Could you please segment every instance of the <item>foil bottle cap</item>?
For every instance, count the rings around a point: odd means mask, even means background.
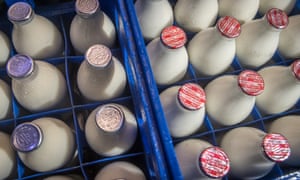
[[[295,60],[292,64],[292,71],[296,78],[300,81],[300,60]]]
[[[115,132],[119,131],[122,126],[124,122],[124,115],[122,110],[116,105],[112,104],[107,104],[109,105],[104,105],[100,107],[100,108],[96,113],[96,122],[97,126],[105,132]]]
[[[187,40],[187,38],[185,32],[180,28],[176,26],[169,26],[165,28],[164,28],[161,34],[161,37],[160,37],[163,44],[172,49],[176,49],[184,46]]]
[[[287,27],[289,22],[287,14],[282,10],[275,8],[273,8],[267,11],[269,12],[266,13],[266,17],[269,23],[269,24],[278,29],[283,29]]]
[[[265,153],[270,160],[277,162],[281,162],[287,159],[290,155],[291,151],[290,146],[286,138],[280,134],[274,133],[270,133],[265,136],[263,140],[263,148]]]
[[[24,55],[17,54],[9,59],[6,66],[7,72],[10,77],[15,78],[22,78],[27,76],[33,71],[34,63],[33,59],[31,57]]]
[[[26,21],[30,19],[33,12],[32,8],[31,8],[30,4],[29,4],[25,2],[18,2],[9,7],[8,12],[8,19],[13,22],[22,22]]]
[[[210,148],[206,148],[203,152],[201,152],[199,159],[199,166],[202,171],[208,176],[212,178],[221,178],[228,174],[230,168],[230,164],[228,156],[226,154],[221,148],[217,147],[208,147]]]
[[[254,71],[249,70],[245,70],[241,72],[238,77],[238,83],[243,92],[244,92],[247,94],[252,96],[256,96],[260,94],[264,91],[264,81],[261,75]]]
[[[206,100],[206,96],[204,90],[198,85],[194,83],[187,83],[185,84],[179,88],[178,93],[178,99],[181,105],[185,108],[189,110],[197,110],[202,108],[203,107],[204,107]]]
[[[75,7],[77,14],[85,16],[88,16],[93,14],[96,13],[99,7],[99,1],[97,0],[76,0]]]
[[[235,38],[239,36],[241,31],[241,26],[238,20],[234,18],[229,16],[225,16],[225,17],[220,18],[217,23],[217,28],[223,36],[227,37],[228,38]]]
[[[95,67],[106,67],[111,61],[112,57],[111,50],[107,47],[103,45],[99,44],[98,44],[91,46],[86,52],[85,57],[89,64]]]
[[[42,132],[40,128],[36,124],[32,123],[22,123],[15,128],[12,134],[12,144],[14,148],[18,151],[23,152],[29,152],[33,150],[38,148],[42,142]]]

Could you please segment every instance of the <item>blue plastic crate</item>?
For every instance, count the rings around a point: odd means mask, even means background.
[[[187,137],[174,139],[170,135],[159,98],[159,93],[171,86],[183,84],[187,82],[192,82],[200,84],[204,88],[207,83],[219,76],[227,74],[238,74],[245,69],[239,64],[237,57],[235,58],[229,70],[224,73],[217,76],[203,77],[197,76],[191,64],[189,64],[188,71],[185,78],[177,83],[167,86],[158,86],[155,81],[149,61],[146,49],[146,45],[141,32],[134,7],[134,0],[130,0],[126,7],[129,15],[135,37],[136,49],[137,47],[140,63],[143,70],[143,75],[147,84],[148,91],[155,114],[156,122],[158,126],[160,135],[163,145],[167,162],[172,178],[178,180],[183,179],[174,150],[174,144],[175,144],[189,138],[197,138],[206,140],[215,145],[218,145],[218,137],[231,129],[242,126],[249,126],[258,128],[262,130],[266,131],[266,125],[275,119],[287,115],[295,114],[300,115],[300,99],[298,102],[293,108],[283,113],[272,115],[263,115],[256,106],[247,120],[237,125],[228,127],[215,127],[210,121],[208,116],[206,115],[204,122],[204,127],[196,133]],[[300,169],[300,167],[285,167],[279,164],[277,164],[268,175],[261,179],[274,179],[289,173]],[[287,65],[291,64],[292,60],[282,58],[277,51],[272,59],[274,60],[258,69],[268,66],[275,65]],[[300,14],[300,1],[298,0],[291,14]],[[173,6],[176,2],[176,0],[168,0]],[[227,175],[224,179],[231,179]],[[256,18],[262,17],[259,14]],[[193,34],[188,34],[189,36],[193,36]]]
[[[137,57],[132,49],[133,45],[132,33],[130,27],[125,6],[126,1],[120,0],[100,1],[100,7],[113,21],[116,27],[118,38],[118,43],[112,50],[113,55],[119,58],[125,67],[128,83],[125,93],[121,97],[110,100],[91,103],[83,102],[77,89],[75,79],[77,70],[84,57],[75,55],[69,40],[69,29],[72,18],[75,16],[75,1],[49,3],[44,5],[42,1],[27,0],[34,8],[36,13],[46,17],[53,21],[62,33],[64,38],[64,55],[44,60],[60,68],[64,74],[67,82],[68,92],[68,104],[64,107],[42,112],[31,113],[22,108],[13,97],[13,117],[0,121],[0,129],[10,134],[14,127],[21,123],[33,120],[37,118],[47,116],[60,118],[67,121],[69,125],[73,127],[76,133],[76,141],[78,152],[77,163],[71,165],[57,170],[40,173],[32,171],[23,165],[19,159],[17,159],[18,164],[16,176],[15,178],[20,180],[31,179],[38,179],[56,174],[78,174],[87,179],[92,179],[103,166],[114,161],[123,160],[131,162],[139,166],[143,171],[148,179],[168,179],[168,172],[156,126],[153,121],[152,111],[146,90],[146,86],[140,75],[141,68],[137,67]],[[119,103],[128,107],[135,114],[139,130],[137,141],[130,151],[122,155],[111,157],[102,157],[93,152],[88,146],[82,129],[82,125],[90,112],[98,106],[102,104],[112,102]],[[4,31],[11,38],[12,25],[7,19],[7,15],[2,11],[0,15],[0,30]],[[5,67],[0,67],[0,78],[11,84],[10,79],[7,75]],[[4,12],[11,5],[18,0],[6,0],[6,7],[4,7]],[[13,48],[10,55],[14,55],[16,53]]]

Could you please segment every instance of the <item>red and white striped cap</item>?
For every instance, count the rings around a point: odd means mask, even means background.
[[[169,26],[165,28],[164,28],[161,34],[161,37],[160,37],[163,44],[170,48],[175,49],[179,48],[185,45],[185,44],[187,40],[186,33],[180,28],[176,26]]]
[[[283,135],[275,133],[270,133],[265,136],[263,140],[263,148],[265,153],[270,160],[277,162],[281,162],[287,159],[290,155],[291,151],[290,146],[287,140]]]
[[[295,76],[299,81],[300,79],[300,58],[299,60],[295,60],[292,64],[292,70]]]
[[[227,16],[220,18],[217,23],[217,28],[223,36],[230,38],[235,38],[239,36],[241,31],[241,26],[238,20],[230,16]]]
[[[202,87],[194,83],[187,83],[185,84],[179,88],[178,93],[178,97],[180,104],[184,107],[189,110],[197,110],[205,106],[206,98],[205,92]]]
[[[282,10],[275,8],[273,8],[269,10],[268,11],[266,14],[267,19],[269,23],[270,24],[274,27],[278,29],[283,29],[287,27],[289,22],[287,14]]]
[[[238,77],[238,83],[242,90],[244,92],[249,95],[254,96],[256,96],[262,93],[264,89],[264,81],[261,75],[254,71],[250,70],[245,70],[241,72]]]

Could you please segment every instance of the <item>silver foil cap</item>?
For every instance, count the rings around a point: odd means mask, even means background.
[[[12,22],[22,22],[26,21],[30,19],[33,13],[32,7],[28,3],[24,2],[16,2],[18,3],[14,3],[8,10],[8,19]]]
[[[96,13],[99,8],[99,1],[97,0],[76,0],[75,7],[77,14],[81,15],[82,16],[87,16],[87,17]]]
[[[17,54],[9,59],[6,66],[7,72],[10,77],[15,78],[22,78],[28,76],[33,70],[34,62],[32,58],[28,56],[24,55]]]
[[[40,128],[36,124],[32,123],[22,123],[15,128],[12,134],[12,144],[14,148],[18,151],[23,152],[29,152],[39,147],[42,141],[42,133]]]
[[[118,106],[113,104],[108,104],[110,105],[105,105],[101,106],[99,110],[96,113],[96,118],[95,118],[97,126],[105,132],[115,132],[119,131],[122,126],[124,122],[124,116],[123,112]]]
[[[111,61],[112,57],[111,50],[107,47],[103,45],[99,44],[97,44],[92,46],[86,51],[85,58],[89,64],[95,67],[101,67],[103,68],[107,66]]]

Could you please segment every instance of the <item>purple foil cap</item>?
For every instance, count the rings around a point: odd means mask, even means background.
[[[97,11],[99,7],[99,3],[98,0],[76,0],[75,8],[77,13],[80,15],[86,15],[88,16],[93,14]]]
[[[8,60],[6,68],[7,68],[8,75],[13,78],[22,78],[28,76],[33,70],[34,63],[32,58],[28,56],[24,55],[19,55],[19,54],[12,57]]]
[[[32,14],[32,10],[31,5],[25,2],[16,2],[18,3],[14,3],[8,10],[8,17],[10,21],[16,22],[20,22],[24,21],[29,20]]]
[[[12,134],[12,144],[14,148],[18,151],[23,152],[28,152],[33,150],[39,147],[42,141],[42,134],[41,130],[36,124],[32,123],[22,123],[15,128]]]
[[[124,120],[124,116],[123,112],[118,106],[113,104],[108,104],[110,105],[103,105],[96,113],[96,118],[95,118],[97,126],[101,129],[106,132],[117,132],[122,127]]]
[[[103,45],[99,44],[97,44],[92,46],[86,51],[85,58],[88,62],[91,65],[95,67],[106,67],[111,61],[112,57],[111,50],[107,47]]]

